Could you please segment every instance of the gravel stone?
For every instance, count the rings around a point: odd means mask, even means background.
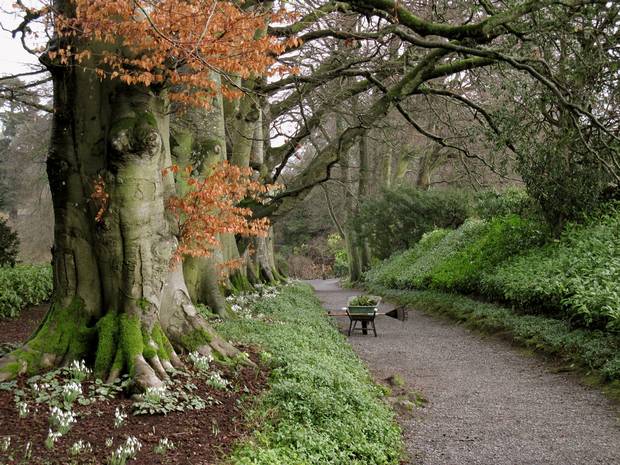
[[[410,309],[408,321],[403,322],[384,316],[376,317],[378,337],[356,333],[348,339],[354,349],[367,364],[377,380],[382,381],[395,374],[400,374],[409,388],[419,390],[429,402],[423,407],[417,407],[411,415],[402,415],[400,419],[409,456],[408,463],[419,465],[595,465],[620,465],[620,413],[618,408],[599,391],[580,384],[574,375],[554,372],[553,366],[539,357],[526,355],[506,342],[474,333],[454,323]],[[347,299],[361,291],[339,288],[337,280],[309,281],[326,308],[339,309],[346,305]],[[342,328],[349,325],[347,318],[337,318]],[[394,308],[389,302],[382,302],[381,309]]]

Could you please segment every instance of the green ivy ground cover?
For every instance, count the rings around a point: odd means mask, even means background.
[[[18,265],[14,267],[0,267],[0,318],[17,317],[22,309],[30,305],[37,305],[49,299],[52,292],[52,270],[50,265]]]
[[[570,225],[558,239],[552,239],[547,229],[541,223],[514,215],[486,220],[469,220],[456,230],[438,230],[427,234],[414,247],[383,262],[366,274],[366,281],[371,284],[396,289],[428,289],[475,294],[489,300],[502,302],[519,308],[520,312],[556,317],[569,322],[572,326],[615,332],[620,332],[620,223],[620,209],[610,205],[606,213],[581,225]]]
[[[343,337],[331,323],[309,286],[296,284],[283,287],[275,297],[261,299],[252,305],[250,314],[245,318],[222,322],[217,328],[223,335],[233,341],[259,345],[263,351],[263,358],[272,365],[272,373],[268,390],[251,414],[259,428],[254,435],[238,447],[230,459],[231,463],[237,465],[363,465],[398,464],[402,451],[401,435],[392,412],[382,401],[382,389],[373,383],[367,370]]]

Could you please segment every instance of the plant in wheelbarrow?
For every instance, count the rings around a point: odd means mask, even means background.
[[[360,295],[349,299],[347,306],[347,315],[350,320],[350,324],[348,332],[349,337],[354,330],[360,330],[364,334],[368,334],[368,326],[370,325],[376,338],[377,335],[374,321],[376,316],[381,298],[377,296],[367,295]],[[361,327],[357,329],[357,323],[361,321]]]

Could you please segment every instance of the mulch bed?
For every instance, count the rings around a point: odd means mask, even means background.
[[[13,343],[25,341],[37,328],[49,308],[49,304],[34,306],[23,310],[18,318],[4,319],[0,319],[0,344],[5,343]]]
[[[214,389],[198,377],[191,380],[198,388],[195,392],[205,399],[211,397],[214,401],[204,409],[170,413],[166,415],[131,415],[132,401],[124,396],[97,402],[86,406],[75,403],[73,409],[78,415],[77,423],[55,443],[54,450],[48,450],[44,445],[49,429],[49,407],[44,404],[29,403],[31,411],[26,418],[20,419],[13,398],[13,392],[0,390],[0,441],[7,436],[11,436],[11,446],[7,452],[0,451],[0,465],[28,463],[40,465],[105,464],[110,454],[130,436],[136,437],[141,443],[142,447],[136,458],[129,461],[130,464],[152,465],[161,464],[200,465],[215,464],[232,450],[236,442],[251,431],[253,425],[249,424],[244,414],[252,401],[266,386],[268,373],[264,367],[240,367],[236,369],[214,364],[226,379],[233,383],[227,390]],[[33,315],[43,316],[44,309],[37,308],[28,312],[28,318],[16,320],[0,320],[0,342],[13,342],[4,337],[8,333],[14,335],[19,334],[22,341],[39,325]],[[93,453],[82,453],[78,456],[71,456],[67,450],[80,439],[91,444]],[[174,448],[163,455],[154,452],[154,448],[164,436],[174,443]],[[117,407],[122,407],[129,415],[120,428],[114,428],[115,412]],[[29,461],[22,461],[27,442],[31,442],[32,454]],[[253,361],[259,366],[257,352],[248,347],[243,347]],[[113,447],[106,446],[107,438],[113,438]],[[86,393],[89,381],[84,381],[83,386]],[[25,386],[25,380],[20,380],[17,386]],[[13,459],[9,461],[8,454],[13,454]]]

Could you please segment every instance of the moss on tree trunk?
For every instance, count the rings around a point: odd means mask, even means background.
[[[181,266],[171,266],[171,258],[177,243],[174,233],[175,226],[165,208],[166,199],[176,191],[171,175],[164,176],[162,169],[170,165],[168,109],[165,97],[144,88],[129,87],[97,78],[92,72],[56,67],[53,71],[55,108],[48,170],[55,215],[55,233],[53,253],[54,293],[52,306],[39,329],[24,346],[0,360],[0,381],[63,365],[82,358],[93,364],[98,376],[109,380],[128,372],[138,390],[160,385],[171,370],[182,366],[178,353],[191,350],[227,357],[238,355],[238,351],[218,336],[192,304]],[[91,198],[95,182],[104,187],[106,197]],[[98,211],[102,212],[101,221],[94,221]]]

